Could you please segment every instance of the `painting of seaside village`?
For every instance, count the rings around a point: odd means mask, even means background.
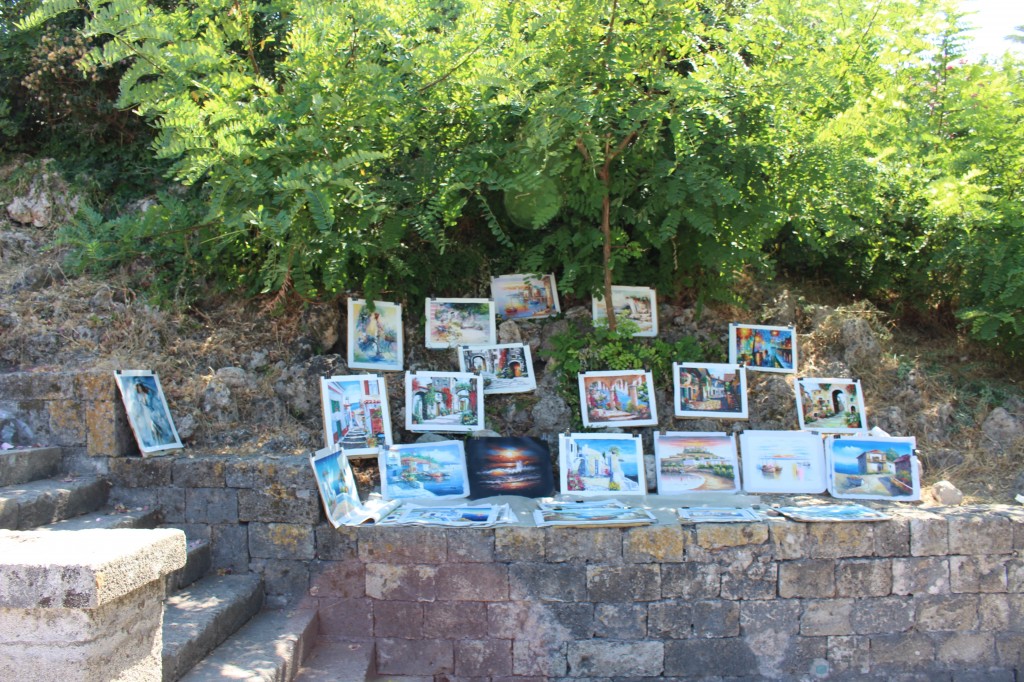
[[[645,471],[641,440],[639,436],[624,434],[596,434],[575,433],[559,436],[560,483],[563,494],[587,495],[617,494],[646,495]]]
[[[464,449],[462,441],[443,441],[439,442],[396,445],[390,447],[380,455],[381,493],[385,499],[438,499],[464,497],[468,496],[469,490]]]
[[[824,492],[826,488],[825,459],[821,435],[803,431],[780,431],[748,430],[740,434],[739,441],[742,460],[743,489],[748,492],[766,493],[815,494]]]
[[[513,274],[492,278],[491,283],[492,298],[495,303],[497,315],[504,319],[534,319],[551,317],[561,313],[554,274],[536,275]]]
[[[364,300],[348,299],[348,344],[347,363],[350,368],[388,370],[401,370],[403,366],[403,334],[401,305],[374,300],[372,312]]]
[[[919,469],[914,452],[916,442],[913,437],[868,437],[830,436],[826,441],[829,469],[829,490],[833,497],[853,499],[887,499],[901,501],[911,501],[920,499]]]
[[[675,416],[685,418],[717,417],[721,418],[744,419],[748,417],[746,373],[744,366],[719,363],[673,363]]]
[[[768,372],[795,373],[797,364],[797,347],[795,330],[789,327],[730,324],[730,364],[741,364],[752,370]]]
[[[841,433],[853,433],[866,431],[867,427],[863,397],[859,380],[827,378],[800,378],[797,382],[796,393],[800,428],[822,432]]]
[[[390,417],[384,380],[376,375],[352,375],[348,376],[335,376],[321,379],[321,394],[327,447],[343,448],[346,456],[356,456],[363,455],[376,456],[378,446],[392,443]]]
[[[483,399],[480,376],[469,373],[418,372],[406,374],[405,390],[406,396],[406,429],[411,431],[470,432],[483,428],[484,420]]]
[[[466,441],[466,456],[470,487],[470,497],[474,499],[499,495],[516,495],[533,498],[551,496],[554,490],[551,454],[546,443],[539,439],[523,437],[491,437],[487,438],[471,438]]]
[[[496,341],[495,308],[494,303],[486,299],[463,299],[427,298],[425,302],[426,316],[425,344],[427,348],[435,349],[456,347],[460,345],[494,345]]]
[[[459,350],[460,371],[476,374],[482,377],[484,394],[498,394],[524,392],[536,389],[537,385],[529,346],[521,343],[515,344],[502,344],[491,346],[463,346]]]
[[[642,337],[656,337],[658,333],[656,297],[656,293],[654,289],[647,287],[612,286],[612,302],[617,320],[627,319],[635,323],[639,328],[633,336]],[[605,301],[594,298],[592,304],[592,313],[594,324],[607,323],[607,313]]]
[[[653,379],[650,372],[620,370],[587,372],[579,375],[579,387],[581,400],[583,425],[588,428],[603,427],[657,425],[656,406],[652,399],[653,391]]]
[[[678,432],[654,435],[656,463],[657,486],[659,494],[699,493],[708,492],[738,492],[740,488],[737,451],[734,437],[724,433]]]

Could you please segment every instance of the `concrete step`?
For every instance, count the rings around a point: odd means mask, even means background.
[[[10,486],[36,480],[50,478],[56,476],[60,470],[62,459],[62,452],[60,448],[31,448],[0,451],[0,486]]]
[[[165,600],[163,635],[163,682],[175,682],[261,610],[263,599],[263,581],[258,575],[240,575],[208,576]]]
[[[153,508],[138,508],[112,507],[106,506],[91,513],[45,525],[35,529],[40,531],[59,530],[110,529],[152,529],[157,527],[161,517],[159,509]]]
[[[319,638],[313,650],[296,675],[294,682],[366,682],[375,678],[372,673],[374,648],[371,640],[359,641],[336,641]]]
[[[185,566],[172,573],[168,574],[165,579],[165,595],[170,596],[194,583],[207,574],[210,570],[212,563],[211,543],[206,540],[189,540],[187,544],[187,558]]]
[[[0,529],[17,530],[27,530],[66,519],[73,518],[97,510],[105,504],[109,490],[109,483],[100,477],[84,476],[38,480],[0,488]]]
[[[260,613],[181,678],[182,682],[218,682],[226,679],[256,682],[292,682],[303,660],[313,647],[319,629],[316,609],[296,609],[291,610],[267,610]]]

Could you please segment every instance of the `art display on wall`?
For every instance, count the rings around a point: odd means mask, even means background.
[[[613,427],[654,426],[658,423],[654,398],[654,383],[651,373],[643,370],[589,371],[578,375],[583,425],[587,428]]]
[[[504,319],[534,319],[551,317],[560,314],[560,307],[554,274],[534,275],[512,274],[491,278],[491,294],[494,301],[497,315]]]
[[[461,371],[479,375],[483,380],[484,395],[525,392],[536,389],[537,384],[529,345],[520,343],[486,346],[461,346],[458,353]]]
[[[403,369],[403,335],[402,308],[400,304],[378,301],[373,301],[373,311],[365,300],[349,298],[348,302],[347,319],[347,366],[352,369],[399,370]]]
[[[360,499],[352,471],[344,452],[331,446],[318,451],[309,458],[311,463],[327,518],[334,527],[359,524],[371,520],[378,520],[392,511],[398,506],[398,502],[371,501],[365,504]]]
[[[682,520],[692,523],[722,523],[745,522],[755,522],[763,520],[762,515],[750,508],[714,507],[694,507],[677,509],[677,514]]]
[[[742,365],[719,363],[673,363],[674,395],[674,412],[676,417],[687,418],[702,418],[706,417],[740,419],[748,419],[748,407],[746,369]]]
[[[702,493],[713,492],[717,493],[740,492],[739,466],[735,438],[725,433],[681,432],[668,432],[654,434],[657,486],[658,494]]]
[[[656,337],[658,333],[656,294],[655,290],[648,287],[622,286],[614,285],[612,289],[612,304],[617,320],[627,319],[637,324],[639,330],[633,334],[638,337]],[[594,323],[607,323],[607,311],[605,301],[594,298],[592,302],[592,315]]]
[[[470,491],[466,467],[465,453],[462,441],[451,440],[437,442],[394,445],[382,450],[379,459],[381,493],[384,499],[439,499],[468,497]]]
[[[540,503],[534,513],[534,520],[537,527],[558,526],[581,527],[615,527],[653,524],[656,519],[649,511],[630,507],[615,499],[599,501],[562,503]]]
[[[825,460],[822,439],[818,434],[802,431],[752,431],[744,431],[739,437],[742,471],[743,490],[748,492],[767,493],[814,494],[825,492],[826,487]]]
[[[434,349],[452,348],[462,345],[495,345],[496,339],[495,304],[487,299],[459,298],[427,298],[425,301],[426,315],[425,343],[427,348]]]
[[[866,436],[829,436],[825,442],[829,481],[828,488],[831,496],[842,499],[874,499],[898,501],[914,501],[920,499],[920,468],[915,454],[916,440],[912,437],[874,437]]]
[[[743,364],[751,370],[784,373],[795,373],[797,365],[797,336],[793,327],[737,324],[729,324],[729,363],[734,364]]]
[[[145,454],[183,447],[177,432],[158,376],[149,370],[116,370],[115,379],[120,392],[130,425],[141,453]]]
[[[541,439],[522,437],[469,438],[465,443],[468,475],[470,487],[470,498],[475,499],[499,495],[515,495],[531,498],[546,497],[554,494],[554,485],[551,453],[546,443]]]
[[[867,431],[867,425],[863,396],[859,380],[832,378],[799,378],[796,383],[797,408],[800,428],[828,433],[854,433]]]
[[[416,373],[407,372],[405,380],[406,418],[406,429],[415,432],[471,432],[484,428],[484,409],[481,377],[470,373],[434,372],[425,371]]]
[[[857,504],[848,504],[842,505],[826,504],[822,505],[792,506],[780,507],[776,509],[782,515],[792,520],[804,522],[849,522],[880,521],[891,520],[891,516],[880,511]]]
[[[647,491],[641,437],[627,434],[572,433],[559,435],[560,490],[563,494],[584,495],[645,495]]]
[[[321,377],[321,393],[325,435],[327,447],[343,447],[347,456],[377,456],[379,446],[393,443],[385,379],[373,374]]]

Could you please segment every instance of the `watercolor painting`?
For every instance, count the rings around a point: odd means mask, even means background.
[[[739,492],[740,486],[738,460],[735,438],[725,433],[713,432],[669,432],[654,434],[657,484],[658,493],[663,495],[687,493],[724,492]]]
[[[822,440],[819,435],[803,431],[744,431],[739,437],[742,466],[743,489],[748,492],[767,493],[815,494],[824,492],[826,488],[825,458]]]
[[[729,349],[729,363],[734,364],[743,364],[751,370],[782,373],[795,373],[797,365],[797,336],[795,330],[791,327],[730,324],[729,331],[730,344]]]
[[[632,508],[615,499],[602,501],[561,503],[540,503],[534,513],[535,524],[539,527],[552,526],[590,526],[603,527],[644,525],[652,524],[657,520],[650,512],[644,509]]]
[[[674,412],[676,417],[687,418],[702,418],[706,417],[744,419],[748,418],[748,408],[746,370],[742,365],[719,363],[673,363],[674,393]]]
[[[349,368],[401,371],[403,367],[403,338],[402,309],[400,304],[378,301],[374,301],[372,311],[365,300],[349,299],[347,317],[348,325],[347,348],[347,363]]]
[[[465,443],[470,487],[470,498],[475,499],[499,495],[517,495],[530,498],[547,497],[554,493],[553,469],[550,450],[544,440],[522,437],[469,438]]]
[[[158,376],[151,371],[145,370],[117,370],[115,377],[129,421],[132,430],[141,453],[144,454],[183,447],[173,422]]]
[[[754,510],[749,508],[713,507],[698,507],[694,508],[678,508],[677,513],[681,520],[693,523],[704,523],[755,522],[762,521],[763,517]]]
[[[799,378],[796,383],[796,393],[799,421],[801,429],[832,433],[854,433],[867,431],[867,423],[860,380],[833,378]]]
[[[406,430],[420,432],[431,431],[442,432],[471,432],[484,428],[484,409],[481,377],[470,373],[428,372],[406,373],[405,387],[406,397]]]
[[[497,315],[504,319],[537,319],[555,316],[561,313],[554,274],[536,275],[512,274],[491,278],[491,294],[495,304]]]
[[[382,451],[379,458],[381,477],[381,494],[386,499],[439,499],[468,497],[469,488],[463,442],[451,440],[438,442],[394,445]]]
[[[390,416],[385,380],[376,374],[321,377],[321,394],[326,442],[327,446],[344,448],[346,456],[377,456],[379,446],[392,443]]]
[[[656,426],[658,422],[653,394],[654,385],[651,373],[641,370],[587,372],[578,375],[583,425],[587,428],[605,427]]]
[[[484,395],[525,392],[535,390],[537,386],[529,345],[520,343],[488,346],[462,346],[459,350],[460,370],[482,376]]]
[[[622,286],[614,285],[612,289],[612,304],[617,320],[628,319],[637,324],[640,329],[633,335],[639,337],[655,337],[658,333],[656,294],[654,289],[646,287]],[[594,324],[607,323],[607,312],[605,300],[594,298],[592,302],[592,315]]]
[[[912,437],[829,436],[826,440],[829,474],[829,492],[834,497],[844,499],[882,499],[898,501],[912,501],[920,499],[920,469],[915,454],[916,440]]]
[[[798,507],[780,507],[775,510],[784,516],[795,521],[808,522],[845,522],[878,521],[891,520],[891,516],[880,511],[857,504],[836,505],[813,505]]]
[[[496,345],[495,304],[487,299],[457,298],[427,298],[425,302],[426,316],[425,344],[427,348],[434,349],[452,348],[462,345]]]
[[[647,491],[641,437],[627,434],[599,434],[573,433],[559,436],[560,481],[562,494],[589,495],[645,495]]]

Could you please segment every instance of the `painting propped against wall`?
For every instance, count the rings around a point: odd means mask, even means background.
[[[350,465],[344,453],[336,448],[329,447],[317,451],[310,459],[327,518],[334,527],[359,524],[369,520],[378,520],[392,511],[398,506],[397,502],[385,503],[379,500],[369,502],[365,505],[361,502]]]
[[[155,452],[183,447],[176,430],[158,376],[149,370],[117,370],[115,376],[130,425],[142,455]]]
[[[748,415],[746,368],[740,365],[720,363],[673,363],[674,393],[674,412],[676,417],[687,418],[699,418],[710,417],[728,419],[746,419]]]
[[[405,382],[406,402],[406,430],[418,432],[458,432],[467,433],[484,428],[484,409],[481,377],[470,373],[430,372],[407,373]]]
[[[868,431],[861,385],[859,380],[835,378],[799,378],[796,383],[796,395],[800,428],[827,433],[855,433]]]
[[[470,493],[463,442],[451,440],[437,442],[395,445],[383,450],[379,457],[381,493],[385,499],[442,499],[467,497]]]
[[[792,327],[735,324],[729,324],[729,363],[734,364],[742,364],[754,371],[785,373],[795,373],[797,365],[797,335]]]
[[[529,346],[521,343],[487,346],[460,346],[459,351],[460,371],[480,375],[483,380],[483,391],[485,395],[526,392],[536,389],[537,385]]]
[[[688,493],[727,493],[740,491],[739,467],[735,437],[722,432],[668,432],[654,434],[658,494],[667,495]]]
[[[349,299],[347,315],[347,367],[354,369],[399,370],[403,369],[403,330],[401,305],[382,301],[374,301],[372,311],[365,300]]]
[[[612,303],[617,320],[628,319],[637,324],[640,329],[633,335],[639,337],[656,337],[658,333],[656,294],[654,289],[647,287],[621,286],[612,286]],[[605,301],[594,298],[592,302],[592,313],[594,324],[607,323],[607,313]]]
[[[493,302],[487,299],[459,298],[426,298],[425,303],[426,320],[425,339],[426,347],[432,349],[453,348],[462,345],[495,345],[496,339],[495,306]]]
[[[651,373],[641,370],[583,372],[578,375],[583,425],[587,428],[647,426],[657,426],[656,403],[653,398],[654,385]]]
[[[321,388],[322,406],[327,447],[344,448],[346,456],[377,456],[379,447],[392,443],[390,416],[385,380],[376,374],[321,377]]]
[[[561,313],[554,273],[542,275],[512,274],[491,278],[491,294],[495,304],[497,315],[504,319],[537,319],[555,316]]]
[[[822,439],[819,435],[804,431],[744,431],[739,437],[742,471],[743,491],[762,493],[816,494],[824,492],[826,488],[825,460]]]
[[[842,499],[881,499],[897,501],[915,501],[920,499],[920,467],[915,454],[916,440],[912,437],[828,436],[825,446],[828,463],[829,491],[832,496]]]
[[[647,495],[641,437],[627,434],[607,434],[573,433],[559,435],[560,486],[563,494],[584,495]]]

